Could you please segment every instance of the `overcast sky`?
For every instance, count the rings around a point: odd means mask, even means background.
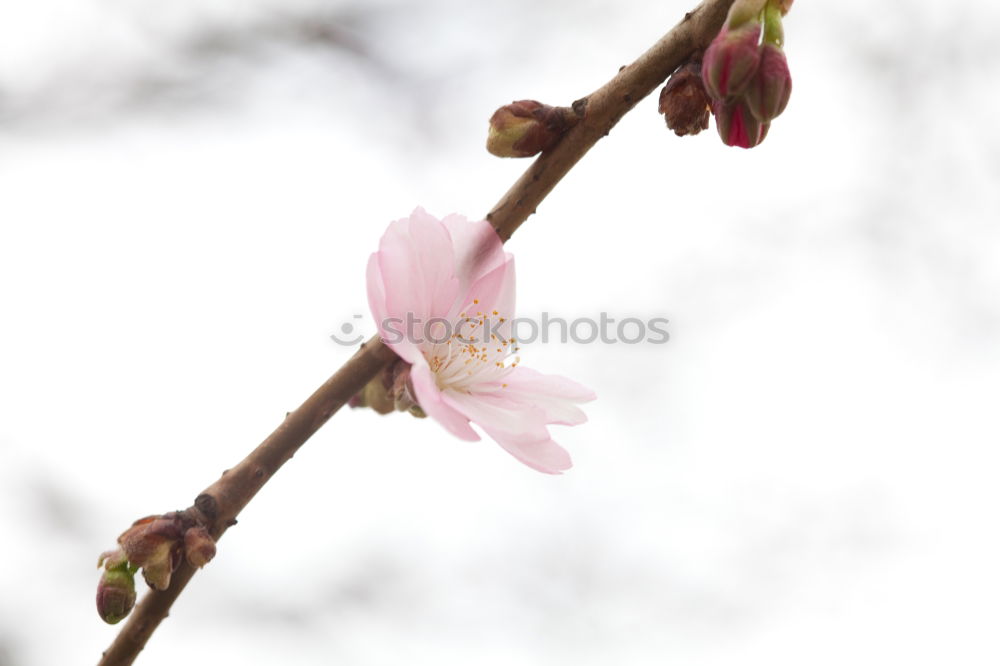
[[[955,9],[926,1],[800,3],[786,19],[787,52],[795,85],[791,102],[762,145],[748,152],[723,146],[713,131],[681,139],[666,131],[652,98],[643,102],[571,172],[507,246],[517,256],[519,316],[669,318],[667,345],[532,344],[522,351],[525,366],[572,377],[597,391],[587,424],[554,432],[576,463],[564,477],[543,476],[519,464],[491,441],[459,442],[433,421],[350,410],[336,415],[253,501],[137,661],[147,666],[179,663],[525,665],[997,663],[1000,540],[996,528],[1000,377],[1000,99],[995,4],[972,0]],[[0,522],[0,666],[93,663],[117,632],[95,616],[96,558],[135,517],[184,507],[224,469],[238,461],[353,352],[329,339],[345,322],[373,334],[364,291],[365,263],[389,221],[421,207],[481,218],[528,164],[485,153],[486,121],[496,106],[522,97],[565,104],[595,89],[656,40],[691,7],[681,0],[428,2],[0,0]]]

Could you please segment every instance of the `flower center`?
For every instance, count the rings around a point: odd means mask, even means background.
[[[470,392],[475,385],[485,382],[496,382],[511,372],[520,362],[520,356],[514,356],[514,360],[508,363],[508,359],[521,349],[512,336],[512,325],[509,319],[495,309],[486,311],[462,312],[453,324],[454,329],[444,342],[430,343],[423,351],[440,389],[452,389]],[[472,305],[479,305],[479,300],[474,300]]]

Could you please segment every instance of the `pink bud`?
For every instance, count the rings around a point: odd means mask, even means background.
[[[732,99],[739,96],[745,91],[758,67],[760,56],[759,44],[761,31],[761,23],[754,21],[732,29],[724,27],[711,43],[703,56],[702,75],[707,91],[717,100]]]
[[[762,122],[767,122],[781,114],[787,105],[790,96],[792,84],[786,58],[781,48],[771,44],[764,44],[759,67],[745,94],[747,104],[754,116]]]
[[[720,137],[726,145],[744,148],[752,148],[764,140],[770,123],[761,123],[753,116],[744,100],[738,100],[730,103],[715,102],[712,109]]]

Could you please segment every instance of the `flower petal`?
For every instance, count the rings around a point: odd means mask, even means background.
[[[457,262],[455,273],[463,279],[463,287],[467,287],[484,275],[501,265],[509,256],[503,250],[502,242],[490,224],[485,221],[470,222],[467,218],[459,215],[448,215],[441,222],[452,238],[454,254]]]
[[[387,315],[406,319],[408,314],[423,323],[432,318],[447,316],[459,292],[460,282],[455,274],[455,259],[451,237],[446,228],[419,207],[410,217],[393,222],[381,239],[377,262],[383,279]]]
[[[454,435],[466,441],[476,441],[482,438],[469,426],[469,420],[465,415],[448,404],[442,398],[442,392],[438,389],[434,376],[423,357],[413,363],[410,376],[418,403],[425,413],[439,422]]]
[[[447,390],[442,393],[444,401],[469,418],[507,451],[523,463],[537,470],[555,474],[569,468],[571,463],[568,453],[552,441],[545,424],[545,412],[533,405],[510,400],[506,395],[492,394],[475,395],[456,391]]]
[[[542,438],[534,438],[527,434],[517,435],[501,432],[494,432],[487,428],[483,430],[499,443],[501,447],[522,463],[540,472],[551,474],[560,474],[572,467],[572,461],[568,452],[547,435]]]
[[[478,390],[500,390],[509,400],[527,405],[533,405],[545,412],[545,422],[549,424],[576,425],[586,422],[587,417],[575,404],[596,399],[596,394],[590,389],[572,380],[556,375],[547,375],[522,366],[514,369],[500,380],[491,383],[493,387],[483,386]]]
[[[471,392],[446,390],[442,393],[444,401],[479,426],[506,450],[523,463],[537,470],[549,473],[560,473],[572,465],[569,454],[552,440],[547,428],[548,424],[575,425],[586,421],[586,416],[574,403],[589,401],[596,397],[592,391],[573,381],[559,376],[542,374],[519,366],[499,380],[478,386]]]
[[[413,363],[419,358],[423,358],[419,348],[413,341],[408,339],[404,333],[403,319],[392,321],[386,305],[385,286],[380,267],[378,253],[373,253],[369,260],[367,268],[367,289],[369,305],[378,327],[379,336],[396,354],[409,363]]]
[[[483,275],[470,285],[467,292],[455,303],[459,306],[453,314],[455,318],[462,312],[469,312],[471,316],[480,310],[486,310],[488,315],[495,310],[508,321],[513,320],[515,309],[515,291],[516,281],[513,257],[507,255],[505,261],[492,270]]]
[[[506,395],[498,392],[488,393],[471,393],[462,390],[446,389],[440,393],[444,402],[478,425],[497,431],[516,433],[538,432],[545,430],[544,412],[533,405],[520,403],[509,399]]]

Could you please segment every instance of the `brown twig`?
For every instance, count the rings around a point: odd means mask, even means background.
[[[376,337],[369,341],[297,409],[289,414],[273,433],[236,466],[224,472],[218,480],[202,492],[187,511],[199,518],[199,522],[208,525],[211,534],[217,541],[226,530],[236,522],[236,517],[279,468],[341,407],[387,364],[396,355]],[[151,589],[135,608],[99,663],[103,666],[131,665],[161,621],[167,617],[171,606],[194,574],[195,569],[183,561],[171,578],[169,587],[162,591]]]
[[[720,28],[732,0],[705,0],[635,62],[621,69],[615,77],[592,94],[575,102],[573,107],[581,119],[554,148],[540,155],[486,217],[506,242],[569,170],[632,108],[659,85],[694,52],[705,47]],[[294,412],[289,413],[281,425],[247,457],[201,493],[188,511],[197,517],[217,540],[236,521],[236,517],[277,470],[341,407],[396,356],[376,338],[369,341]],[[138,604],[102,658],[99,666],[131,665],[195,572],[185,561],[173,575],[168,590],[150,590]]]
[[[574,102],[573,107],[584,119],[567,132],[556,146],[539,157],[501,199],[487,217],[505,242],[579,160],[602,138],[607,135],[625,114],[666,80],[670,73],[697,51],[705,48],[718,31],[733,0],[707,0],[685,15],[683,20],[634,62],[620,70],[615,77],[588,96]]]

